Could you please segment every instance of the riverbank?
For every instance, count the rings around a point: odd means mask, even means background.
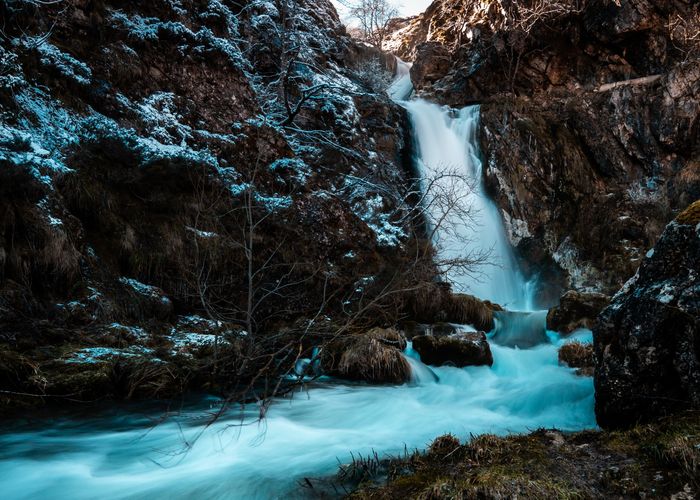
[[[359,489],[349,496],[354,499],[434,498],[656,498],[691,499],[700,485],[700,412],[690,412],[623,431],[587,431],[571,433],[541,429],[530,434],[501,437],[483,434],[463,444],[452,435],[439,436],[425,453],[418,453],[398,459],[384,461],[368,468]],[[377,485],[372,477],[387,477],[386,484]]]

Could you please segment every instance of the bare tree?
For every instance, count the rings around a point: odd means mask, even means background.
[[[387,28],[389,21],[399,15],[398,9],[388,0],[343,0],[340,2],[347,7],[351,17],[358,21],[360,30],[361,38],[365,41],[372,44],[381,49],[387,34]]]

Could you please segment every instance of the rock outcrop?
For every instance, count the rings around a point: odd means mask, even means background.
[[[422,335],[413,338],[413,348],[420,354],[422,362],[429,365],[438,366],[449,365],[458,367],[492,365],[494,360],[484,332],[467,332],[444,336]]]
[[[579,328],[585,328],[589,329],[593,328],[599,314],[610,303],[610,297],[602,294],[594,293],[585,293],[570,291],[561,296],[559,305],[552,308],[547,312],[546,325],[548,330],[567,334]]]
[[[696,63],[700,49],[696,34],[700,28],[700,6],[693,2],[665,2],[641,0],[587,0],[582,2],[556,1],[545,12],[530,2],[435,1],[422,15],[396,23],[396,35],[387,42],[402,58],[415,59],[412,76],[418,94],[454,107],[481,103],[481,139],[486,187],[502,210],[508,236],[518,251],[526,274],[539,277],[539,305],[551,306],[565,290],[591,291],[612,294],[630,277],[672,216],[700,195],[700,105],[700,70]]]
[[[688,408],[700,409],[700,200],[689,207],[667,226],[655,247],[649,251],[637,273],[613,299],[609,307],[604,310],[594,331],[594,340],[596,363],[595,383],[596,397],[596,414],[600,425],[604,427],[617,427],[626,426],[661,415]]]
[[[224,2],[197,0],[20,2],[0,3],[3,23],[0,60],[0,351],[15,353],[19,374],[25,365],[38,367],[34,377],[7,378],[1,389],[35,395],[60,395],[48,383],[68,360],[86,372],[97,366],[93,354],[106,363],[125,357],[204,372],[176,378],[181,390],[204,381],[212,388],[211,366],[224,370],[214,379],[226,384],[247,375],[230,370],[261,368],[231,356],[228,367],[203,359],[199,368],[190,366],[197,352],[220,353],[219,348],[178,345],[180,337],[207,340],[216,336],[179,329],[184,317],[224,323],[230,337],[250,344],[251,332],[273,352],[285,346],[274,333],[299,319],[316,316],[322,303],[327,316],[344,313],[382,288],[405,262],[404,245],[412,231],[401,221],[407,204],[402,195],[412,190],[405,168],[405,113],[373,84],[389,78],[377,53],[350,39],[330,2],[305,0]],[[61,392],[80,399],[81,385]],[[254,312],[246,312],[249,294]],[[259,356],[249,344],[243,351]]]

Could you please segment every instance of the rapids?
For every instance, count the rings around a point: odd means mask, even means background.
[[[351,385],[328,381],[274,404],[265,420],[256,423],[257,407],[246,408],[244,426],[236,411],[206,428],[209,406],[205,402],[154,426],[156,415],[122,412],[98,417],[60,420],[4,430],[0,437],[0,470],[3,498],[101,499],[106,498],[286,498],[307,493],[297,485],[302,478],[334,474],[338,461],[349,462],[352,454],[399,454],[405,449],[424,448],[437,436],[448,431],[466,440],[472,434],[526,432],[543,426],[571,430],[594,427],[592,379],[575,376],[571,369],[558,366],[555,343],[546,343],[526,351],[493,345],[494,367],[432,368],[440,382],[428,376],[418,385],[386,386]]]

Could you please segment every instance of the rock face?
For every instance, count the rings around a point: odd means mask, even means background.
[[[610,297],[602,294],[592,293],[585,293],[569,291],[561,297],[559,306],[550,309],[547,314],[546,325],[548,330],[564,333],[570,333],[578,328],[585,328],[592,329],[599,314],[610,303]]]
[[[417,47],[417,55],[416,60],[411,69],[411,79],[415,82],[419,82],[420,87],[413,87],[417,90],[424,88],[430,88],[434,82],[444,77],[450,69],[450,53],[448,49],[438,42],[424,42]]]
[[[450,365],[458,367],[470,366],[493,365],[493,359],[491,351],[484,332],[457,333],[447,336],[419,335],[413,338],[413,348],[421,355],[421,360],[426,364],[435,366]]]
[[[56,391],[41,380],[56,380],[45,368],[61,371],[67,359],[83,360],[83,349],[99,349],[100,359],[112,359],[128,336],[129,356],[170,366],[185,366],[171,336],[180,337],[178,323],[190,317],[223,322],[234,337],[248,327],[259,331],[258,341],[297,319],[315,315],[327,289],[338,298],[324,311],[331,316],[380,290],[401,264],[409,228],[402,223],[406,193],[412,189],[405,168],[405,113],[372,85],[386,75],[377,54],[351,41],[330,2],[302,0],[224,2],[155,0],[150,2],[65,0],[60,2],[1,2],[3,31],[0,54],[0,348],[41,369],[32,377],[13,378],[1,389],[40,395]],[[245,306],[251,281],[256,309],[249,322]],[[270,291],[284,285],[283,294]],[[256,249],[250,254],[244,240]]]
[[[643,0],[555,2],[549,12],[533,15],[531,2],[497,2],[436,0],[422,15],[397,23],[396,36],[387,42],[404,58],[415,59],[412,77],[420,95],[454,107],[481,103],[481,139],[486,187],[502,210],[507,234],[520,255],[525,273],[539,278],[539,306],[550,306],[568,289],[613,294],[632,275],[673,214],[700,196],[700,153],[694,145],[700,143],[700,69],[696,63],[700,45],[691,35],[700,31],[700,6],[695,2],[667,2]],[[667,19],[683,19],[670,26]]]
[[[688,408],[700,409],[700,200],[692,205],[667,226],[655,247],[647,255],[637,273],[613,299],[611,305],[604,310],[594,331],[594,340],[596,363],[595,385],[596,395],[596,412],[599,424],[605,427],[617,427],[631,425],[638,421]]]

